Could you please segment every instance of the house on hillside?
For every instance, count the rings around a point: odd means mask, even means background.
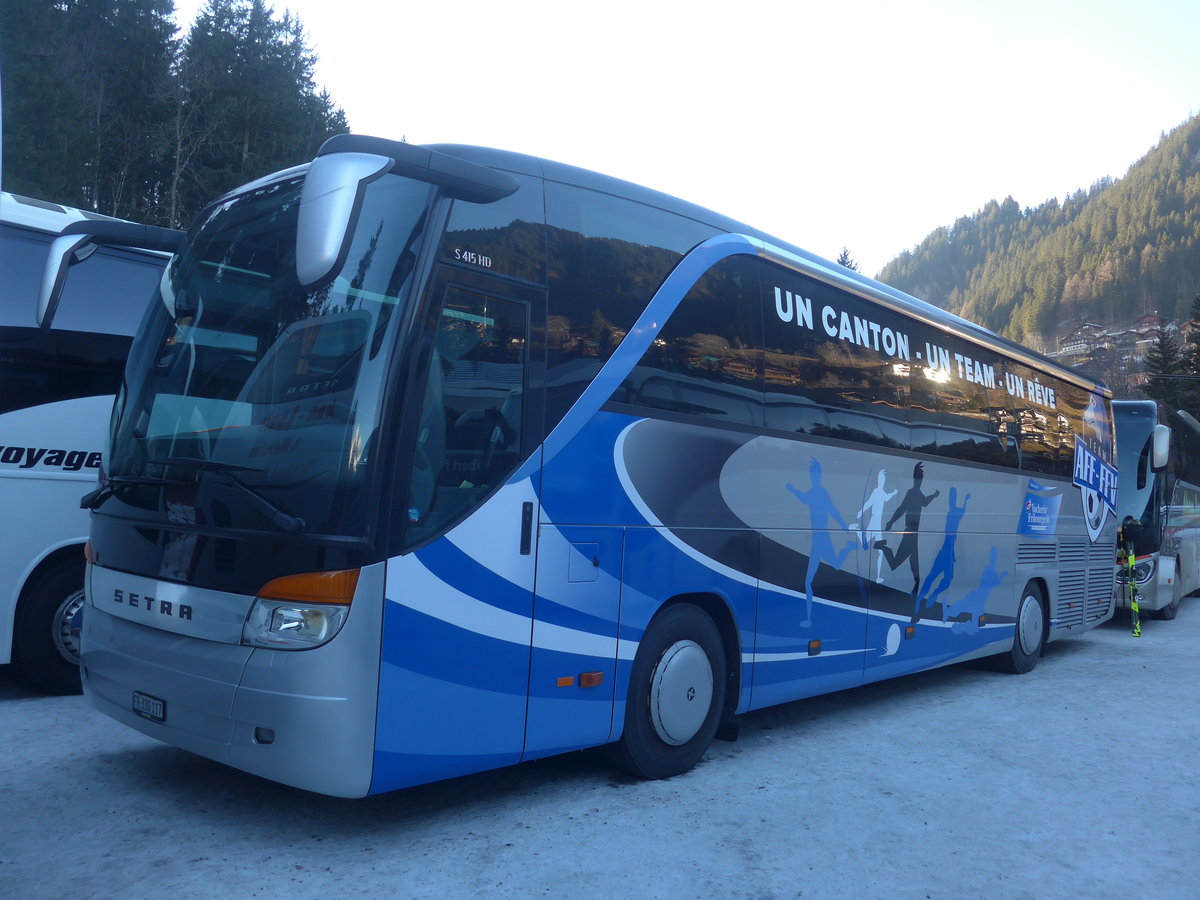
[[[1077,364],[1073,360],[1088,359],[1095,355],[1096,351],[1108,345],[1108,328],[1097,323],[1083,322],[1076,326],[1067,334],[1059,339],[1057,352],[1051,354],[1069,365]]]
[[[1081,322],[1060,338],[1057,350],[1049,355],[1066,365],[1079,368],[1106,379],[1118,379],[1131,388],[1145,381],[1144,360],[1160,329],[1178,333],[1180,329],[1177,324],[1153,312],[1140,317],[1127,327],[1106,327],[1092,322]]]

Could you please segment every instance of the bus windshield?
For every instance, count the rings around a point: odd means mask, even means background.
[[[167,522],[173,527],[238,525],[239,529],[301,533],[317,536],[364,537],[368,519],[372,457],[391,348],[433,190],[426,184],[398,177],[383,178],[368,188],[346,262],[331,283],[310,292],[295,277],[296,227],[303,175],[271,182],[215,204],[194,225],[185,251],[170,265],[146,319],[114,413],[109,477],[111,494],[100,513]]]
[[[1157,420],[1156,407],[1151,403],[1121,403],[1114,406],[1114,414],[1118,436],[1118,470],[1121,474],[1120,490],[1118,496],[1119,522],[1130,516],[1143,526],[1145,539],[1155,538],[1162,522],[1155,487],[1157,477],[1151,466],[1151,443]]]

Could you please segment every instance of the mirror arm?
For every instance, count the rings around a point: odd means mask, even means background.
[[[183,231],[127,222],[99,220],[81,220],[67,224],[59,235],[88,235],[94,245],[175,253],[182,249],[186,237]]]
[[[426,147],[372,136],[346,133],[334,136],[326,140],[318,151],[317,157],[340,153],[361,153],[386,157],[393,161],[390,172],[440,187],[445,194],[453,198],[479,203],[491,203],[515,193],[520,185],[516,178],[505,172]]]

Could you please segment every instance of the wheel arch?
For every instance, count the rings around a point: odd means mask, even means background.
[[[62,542],[46,549],[40,557],[32,562],[22,575],[18,583],[13,586],[11,616],[6,625],[8,626],[6,647],[11,659],[13,655],[13,643],[15,639],[17,620],[27,606],[33,585],[46,573],[68,561],[85,559],[86,538],[79,538]]]

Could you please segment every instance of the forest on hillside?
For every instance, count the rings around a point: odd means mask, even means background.
[[[934,231],[915,248],[885,265],[879,279],[1038,349],[1054,350],[1056,338],[1082,320],[1109,326],[1125,326],[1146,313],[1156,312],[1169,320],[1186,321],[1200,285],[1200,117],[1193,117],[1170,132],[1120,180],[1104,179],[1065,198],[1022,209],[1011,196]]]
[[[209,0],[183,36],[177,36],[174,0],[0,0],[0,73],[4,89],[4,187],[8,191],[146,223],[174,227],[185,226],[205,203],[238,185],[272,171],[309,160],[326,137],[349,130],[344,113],[312,80],[316,57],[307,44],[301,20],[288,13],[277,17],[266,0]]]

